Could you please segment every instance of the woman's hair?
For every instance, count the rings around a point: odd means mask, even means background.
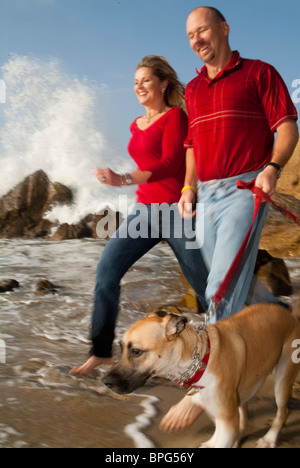
[[[185,96],[185,87],[179,80],[177,74],[174,69],[170,66],[168,62],[164,57],[152,55],[150,55],[143,58],[138,65],[137,69],[144,67],[150,68],[154,76],[157,76],[160,80],[162,82],[166,80],[168,81],[168,85],[164,95],[166,104],[170,107],[179,107],[186,111]]]

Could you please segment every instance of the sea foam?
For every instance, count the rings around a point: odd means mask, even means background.
[[[0,183],[0,198],[28,175],[40,169],[44,170],[52,181],[56,181],[66,185],[72,189],[77,203],[72,207],[57,208],[48,216],[61,222],[77,222],[88,213],[101,211],[104,205],[114,204],[119,193],[116,189],[101,186],[93,174],[96,167],[118,167],[121,172],[125,172],[130,164],[129,159],[116,153],[111,143],[106,140],[101,124],[102,115],[101,102],[107,99],[107,86],[89,82],[86,78],[81,80],[66,73],[61,63],[55,57],[45,61],[35,57],[12,55],[9,60],[1,69],[0,74],[6,85],[6,103],[0,106],[3,113],[3,121],[0,132],[0,160],[1,164]]]

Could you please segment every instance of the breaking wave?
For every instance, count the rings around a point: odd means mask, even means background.
[[[2,105],[4,121],[0,131],[0,160],[1,164],[0,185],[0,196],[2,196],[28,175],[37,170],[42,169],[47,173],[51,180],[63,183],[72,189],[77,200],[74,207],[56,208],[51,215],[61,222],[76,222],[86,214],[92,212],[97,212],[103,204],[113,203],[117,196],[115,189],[100,186],[93,174],[95,168],[110,166],[112,161],[124,172],[128,168],[129,160],[118,155],[106,140],[101,124],[105,110],[101,108],[101,103],[106,100],[108,91],[106,86],[89,82],[86,78],[81,80],[66,73],[58,59],[41,60],[35,57],[13,55],[1,69],[1,76],[6,85],[6,103]]]

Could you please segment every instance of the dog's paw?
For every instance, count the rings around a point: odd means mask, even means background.
[[[273,441],[269,440],[265,438],[260,438],[257,443],[256,448],[266,448],[270,449],[272,448],[276,448],[276,443]]]
[[[201,443],[201,446],[200,444],[199,448],[204,449],[210,449],[214,448],[214,441],[212,437],[211,439],[210,439],[205,442]]]

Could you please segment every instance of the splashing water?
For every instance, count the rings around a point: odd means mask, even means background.
[[[76,222],[90,212],[98,212],[104,206],[117,200],[117,190],[101,186],[93,174],[96,167],[105,167],[111,165],[112,159],[124,173],[128,167],[129,161],[116,154],[107,143],[101,127],[101,99],[104,100],[107,92],[106,87],[73,77],[64,72],[58,60],[52,59],[45,61],[32,57],[13,55],[0,71],[6,86],[6,104],[2,106],[4,114],[4,124],[0,132],[0,160],[1,164],[0,185],[0,196],[2,196],[28,175],[42,168],[52,181],[61,182],[72,189],[76,197],[75,207],[56,207],[50,216],[61,222]]]

